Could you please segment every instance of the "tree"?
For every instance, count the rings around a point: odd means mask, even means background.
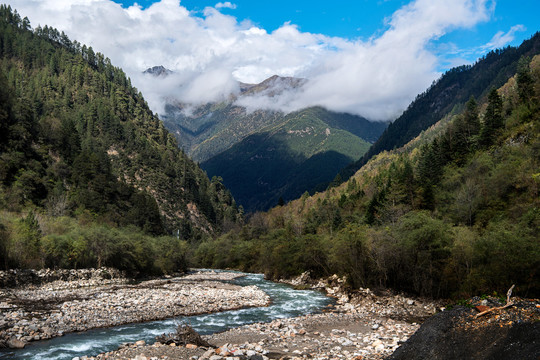
[[[488,97],[488,105],[484,117],[484,122],[480,133],[480,137],[479,141],[482,146],[486,147],[490,146],[493,142],[494,137],[496,136],[499,129],[504,126],[503,113],[503,104],[501,96],[498,94],[497,90],[493,88],[490,93]]]
[[[518,63],[517,71],[517,75],[518,93],[520,99],[524,104],[529,105],[530,101],[534,94],[534,82],[531,75],[529,66],[530,60],[528,57],[521,57]]]

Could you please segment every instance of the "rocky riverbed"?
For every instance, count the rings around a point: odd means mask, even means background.
[[[407,297],[399,294],[385,293],[376,294],[368,289],[361,289],[352,293],[345,290],[344,279],[334,276],[324,281],[307,281],[305,276],[288,282],[305,287],[323,288],[337,298],[337,304],[324,313],[277,320],[267,323],[258,323],[244,326],[221,333],[202,337],[212,346],[198,346],[194,343],[179,347],[175,343],[168,345],[158,342],[150,345],[143,342],[122,345],[120,349],[88,359],[186,359],[211,360],[234,359],[260,360],[267,359],[381,359],[391,354],[398,346],[406,341],[419,327],[419,322],[435,313],[441,304],[421,299]]]
[[[35,281],[22,287],[0,289],[0,345],[15,348],[23,347],[27,342],[60,336],[64,333],[145,321],[156,320],[180,316],[216,312],[246,307],[265,306],[271,301],[266,294],[255,286],[238,286],[222,282],[224,280],[231,280],[241,275],[232,273],[200,272],[180,277],[146,281],[131,285],[123,276],[113,277],[110,271],[91,270],[88,275],[71,277],[74,280],[55,280],[56,276],[48,276],[53,282]],[[9,278],[10,274],[0,274],[0,278]]]

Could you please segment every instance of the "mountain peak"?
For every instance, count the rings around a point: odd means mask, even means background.
[[[155,66],[147,69],[142,73],[146,74],[149,74],[158,77],[158,76],[162,76],[164,77],[169,75],[173,73],[171,70],[165,68],[164,66],[160,65],[159,66]]]
[[[267,96],[274,96],[280,94],[286,90],[291,90],[299,88],[305,84],[307,80],[302,78],[288,77],[283,77],[276,75],[274,75],[257,84],[252,84],[240,83],[240,88],[242,95],[253,95],[263,93]]]

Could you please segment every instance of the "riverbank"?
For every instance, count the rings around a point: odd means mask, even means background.
[[[440,304],[427,300],[412,298],[388,292],[376,294],[367,288],[352,292],[347,291],[344,280],[335,276],[322,281],[307,282],[303,279],[292,279],[296,286],[322,288],[337,299],[337,303],[326,312],[242,326],[217,334],[202,337],[213,346],[207,347],[199,347],[194,344],[183,346],[172,346],[159,343],[147,344],[140,342],[125,344],[118,350],[87,359],[184,359],[217,360],[230,358],[254,360],[307,358],[314,359],[381,359],[393,353],[396,348],[407,340],[419,327],[420,322],[436,312]]]
[[[28,342],[53,338],[66,333],[139,322],[164,319],[180,316],[202,314],[249,307],[267,306],[271,299],[262,291],[254,286],[238,286],[222,282],[243,276],[235,273],[199,272],[179,277],[145,281],[133,285],[126,277],[99,276],[98,273],[111,273],[92,269],[89,276],[76,277],[72,280],[37,281],[38,285],[34,285],[33,281],[21,287],[0,289],[0,347],[22,348]],[[11,276],[3,274],[5,279]],[[86,273],[90,270],[80,270]]]

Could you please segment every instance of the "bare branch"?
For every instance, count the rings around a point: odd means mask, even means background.
[[[478,313],[475,317],[476,318],[483,315],[496,310],[500,310],[504,309],[513,305],[514,303],[510,301],[510,298],[512,294],[513,288],[515,287],[514,283],[509,290],[507,292],[507,301],[505,305],[504,306],[491,308],[482,312]]]

